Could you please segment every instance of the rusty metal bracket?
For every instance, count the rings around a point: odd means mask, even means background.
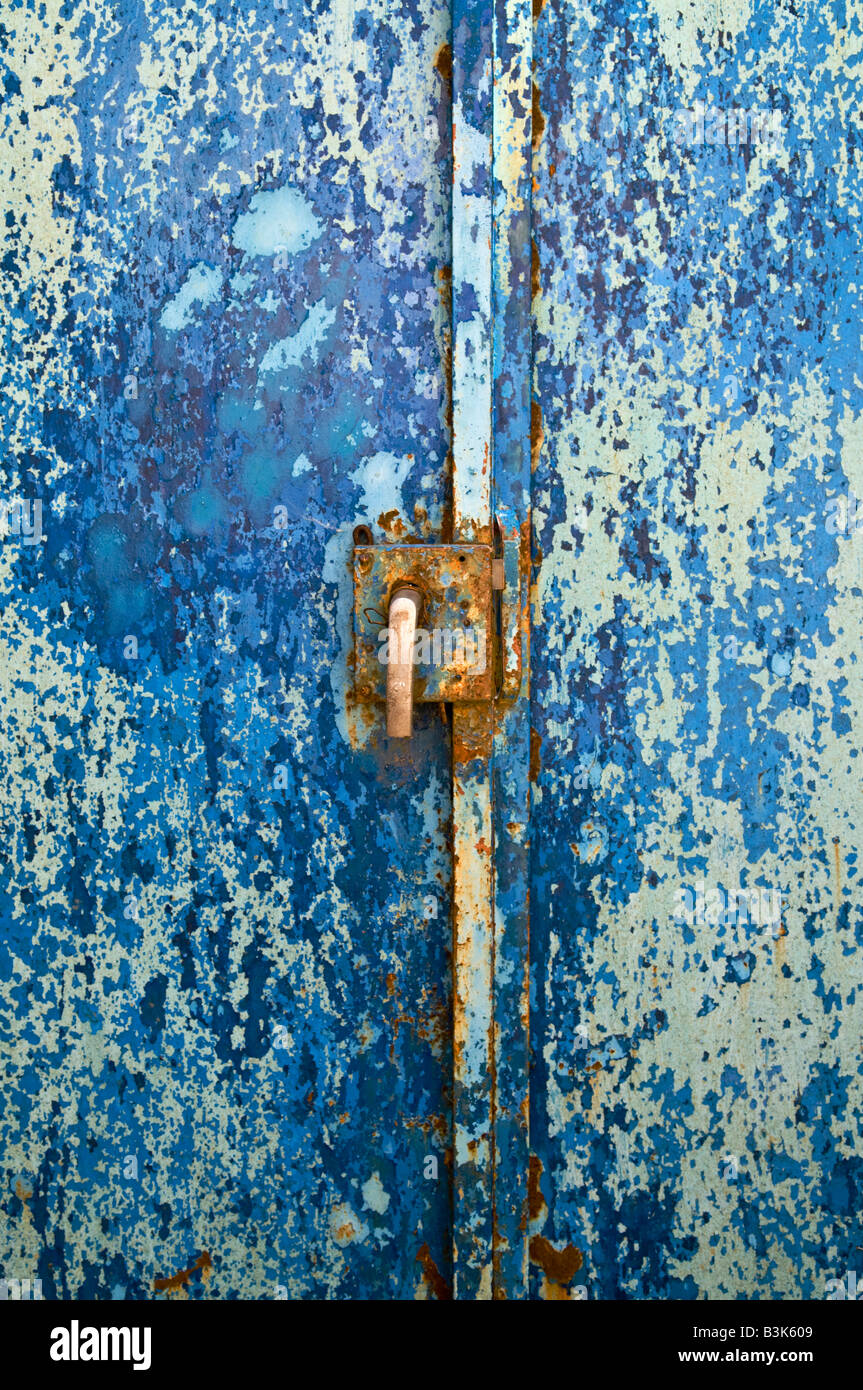
[[[390,644],[395,635],[387,620],[395,591],[408,585],[418,591],[422,600],[413,653],[415,703],[488,701],[493,697],[494,649],[492,590],[492,548],[487,545],[356,545],[353,552],[354,596],[355,690],[361,700],[386,700]]]
[[[386,701],[388,668],[392,660],[403,660],[404,654],[394,649],[395,631],[389,622],[390,606],[397,591],[407,586],[419,591],[421,601],[412,654],[414,703],[446,702],[461,703],[516,698],[521,682],[521,634],[524,588],[517,526],[495,523],[494,544],[374,545],[368,527],[356,527],[353,557],[354,598],[353,613],[355,657],[354,668],[355,693],[361,701]]]

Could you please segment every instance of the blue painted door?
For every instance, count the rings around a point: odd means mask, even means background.
[[[387,746],[351,695],[351,529],[367,522],[380,540],[438,537],[447,511],[450,166],[449,15],[441,5],[235,4],[204,2],[179,8],[84,4],[62,22],[23,7],[7,11],[7,113],[15,135],[4,269],[13,373],[3,409],[6,501],[23,500],[41,526],[4,535],[2,1003],[5,1069],[2,1141],[3,1275],[41,1281],[43,1298],[445,1297],[451,1281],[450,770],[447,726],[437,709],[420,710],[412,749]]]
[[[538,2],[535,35],[534,561],[532,882],[531,1289],[534,1297],[604,1299],[828,1299],[860,1264],[861,1152],[860,656],[861,542],[855,511],[861,484],[860,171],[849,101],[859,89],[850,10],[761,3],[719,8]]]
[[[84,1],[58,23],[44,8],[5,15],[6,182],[0,711],[3,862],[0,1280],[37,1281],[47,1299],[643,1299],[822,1297],[854,1267],[860,1232],[859,682],[854,619],[860,600],[859,173],[851,111],[851,31],[843,7],[805,16],[777,3],[681,13],[660,0],[585,8],[565,0],[382,4],[361,0],[269,0],[256,8],[208,0],[162,9]],[[492,703],[416,707],[411,741],[386,739],[381,709],[354,686],[352,547],[357,524],[378,542],[501,545],[512,638],[499,658],[508,683]]]

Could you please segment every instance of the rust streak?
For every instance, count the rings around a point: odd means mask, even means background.
[[[540,455],[544,439],[543,418],[541,406],[537,400],[532,400],[531,405],[531,465],[532,471],[536,471],[539,463]]]
[[[540,107],[540,95],[538,86],[534,81],[532,95],[532,145],[534,151],[538,150],[546,125],[545,119]]]
[[[420,1263],[425,1281],[429,1289],[438,1301],[452,1301],[452,1293],[450,1288],[437,1268],[431,1255],[429,1247],[426,1242],[420,1248],[415,1260]]]
[[[539,777],[541,766],[541,747],[542,741],[541,736],[535,729],[531,729],[530,738],[530,747],[529,778],[531,782],[536,782]]]
[[[545,1275],[554,1283],[562,1286],[568,1284],[583,1264],[583,1254],[576,1246],[568,1245],[559,1251],[545,1237],[537,1235],[531,1238],[529,1248],[531,1261],[542,1269]]]
[[[535,1222],[545,1215],[547,1207],[540,1185],[543,1169],[543,1164],[537,1155],[531,1154],[529,1160],[528,1187],[528,1218],[531,1222]]]
[[[450,43],[443,43],[439,49],[434,60],[434,66],[446,87],[451,87],[453,70],[452,51]]]
[[[168,1291],[175,1291],[185,1287],[195,1273],[200,1272],[205,1279],[213,1268],[210,1253],[205,1251],[197,1258],[189,1268],[182,1270],[170,1277],[154,1279],[154,1289],[159,1292]]]

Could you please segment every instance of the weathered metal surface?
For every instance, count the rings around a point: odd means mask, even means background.
[[[506,524],[501,525],[499,513],[494,520],[500,535],[501,557],[493,562],[498,568],[492,575],[493,587],[499,591],[496,616],[496,631],[498,635],[498,665],[496,691],[501,700],[514,700],[521,696],[527,643],[525,639],[526,623],[529,615],[527,582],[528,568],[522,562],[523,540],[522,527],[515,516],[507,513]],[[529,520],[529,509],[525,512]]]
[[[454,1295],[461,1300],[492,1297],[493,1101],[492,997],[493,975],[491,762],[493,719],[491,704],[453,705],[452,723],[454,996],[453,1000],[454,1104],[453,1241]],[[491,502],[492,381],[491,366],[491,328],[492,4],[453,0],[453,196],[452,200],[453,418],[453,540],[492,543]]]
[[[495,8],[494,51],[494,108],[493,403],[494,419],[493,508],[504,552],[507,585],[501,597],[502,658],[501,693],[495,712],[493,789],[494,807],[494,1064],[495,1090],[494,1297],[523,1298],[527,1295],[528,1043],[529,702],[529,626],[531,271],[530,231],[532,14],[530,0],[508,0]]]
[[[350,699],[352,525],[367,520],[389,542],[441,538],[448,492],[446,397],[450,178],[447,8],[422,0],[393,8],[360,0],[170,5],[50,3],[5,7],[4,222],[5,363],[2,497],[42,503],[41,544],[7,533],[0,542],[3,880],[0,985],[4,1070],[0,1139],[0,1267],[8,1277],[41,1277],[44,1297],[446,1297],[450,1289],[450,1156],[449,745],[438,710],[419,708],[408,757]]]
[[[496,639],[492,619],[492,553],[489,545],[415,546],[358,546],[354,552],[355,689],[358,700],[385,699],[389,658],[390,634],[387,620],[391,596],[397,586],[412,583],[422,596],[418,638],[414,648],[414,699],[418,702],[447,702],[492,699]]]
[[[537,240],[533,873],[531,899],[532,1008],[533,1294],[548,1298],[826,1298],[831,1281],[860,1268],[863,1161],[860,1150],[863,998],[861,959],[861,534],[841,525],[839,500],[861,492],[859,13],[842,5],[593,5],[537,0],[534,231]],[[782,907],[758,905],[728,902],[734,889],[782,891]]]
[[[613,1298],[820,1297],[858,1263],[861,1195],[860,678],[856,642],[861,590],[859,103],[854,94],[857,17],[781,5],[586,7],[564,0],[439,4],[345,0],[167,7],[52,3],[5,13],[3,482],[0,494],[0,821],[4,840],[0,989],[4,1044],[0,1277],[41,1281],[45,1297]],[[378,707],[354,691],[352,530],[361,522],[394,551],[436,543],[493,546],[493,517],[503,541],[501,700],[441,708],[418,702],[411,741],[387,742]],[[524,599],[532,534],[534,640]]]

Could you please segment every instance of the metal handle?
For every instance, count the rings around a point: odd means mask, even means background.
[[[409,738],[412,732],[414,657],[414,642],[421,602],[421,596],[415,588],[405,586],[397,589],[392,596],[389,608],[389,644],[387,674],[387,733],[390,738]]]

